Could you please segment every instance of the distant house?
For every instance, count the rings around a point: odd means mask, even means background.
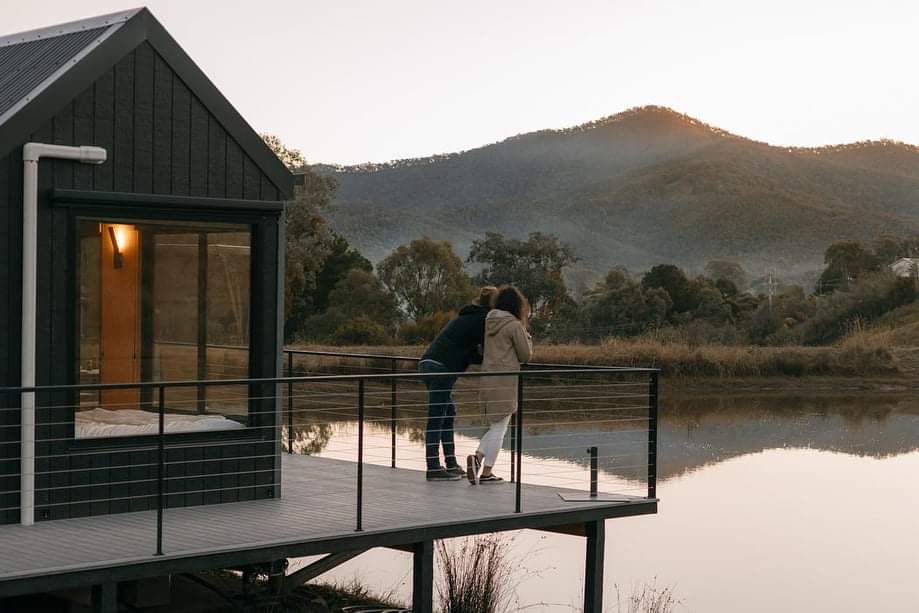
[[[904,257],[891,264],[890,268],[898,277],[909,278],[919,278],[919,258],[910,258]]]

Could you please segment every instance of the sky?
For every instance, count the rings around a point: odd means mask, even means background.
[[[301,149],[309,161],[346,164],[414,157],[465,150],[534,130],[569,127],[645,104],[665,105],[734,133],[779,145],[822,145],[886,137],[919,145],[919,81],[917,77],[919,2],[872,0],[773,0],[769,2],[740,0],[462,0],[263,0],[245,3],[232,0],[149,0],[148,7],[257,131],[274,133],[290,146]],[[0,35],[132,7],[116,0],[43,0],[39,2],[0,0]]]

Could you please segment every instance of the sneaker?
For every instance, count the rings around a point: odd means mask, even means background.
[[[429,481],[456,481],[461,480],[462,476],[453,474],[442,468],[437,468],[439,469],[427,470],[426,475],[426,479]]]
[[[492,475],[478,477],[478,483],[482,484],[497,483],[502,483],[505,481],[501,477],[491,474]]]
[[[466,476],[470,483],[474,485],[478,482],[478,476],[481,466],[481,460],[477,454],[473,454],[468,456],[467,457],[467,461]]]
[[[446,472],[457,476],[461,479],[466,475],[467,471],[458,465],[450,466],[446,467]]]

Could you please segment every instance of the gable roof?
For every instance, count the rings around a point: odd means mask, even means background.
[[[293,178],[290,172],[164,28],[145,7],[6,36],[0,39],[0,157],[26,141],[32,133],[57,112],[62,104],[76,97],[141,43],[148,42],[232,137],[279,189],[282,198],[291,197]]]

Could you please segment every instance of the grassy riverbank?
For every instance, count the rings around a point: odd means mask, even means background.
[[[706,345],[696,346],[683,343],[656,341],[652,339],[612,340],[596,345],[537,345],[534,361],[562,364],[583,365],[610,365],[660,368],[665,376],[676,378],[713,378],[836,376],[896,375],[899,371],[896,353],[882,343],[866,336],[829,347],[807,347],[795,346],[771,347]],[[339,351],[418,357],[424,350],[424,346],[351,346],[347,347],[309,346],[304,348]]]
[[[716,391],[802,391],[881,391],[901,392],[919,388],[919,305],[912,304],[890,312],[865,329],[856,329],[843,340],[828,346],[746,346],[694,344],[672,336],[658,337],[652,335],[630,339],[611,339],[596,345],[570,344],[548,345],[536,344],[535,361],[577,365],[611,365],[659,368],[670,386],[689,391],[711,392]],[[313,349],[418,357],[424,352],[424,346],[351,346],[347,347],[309,346]]]

